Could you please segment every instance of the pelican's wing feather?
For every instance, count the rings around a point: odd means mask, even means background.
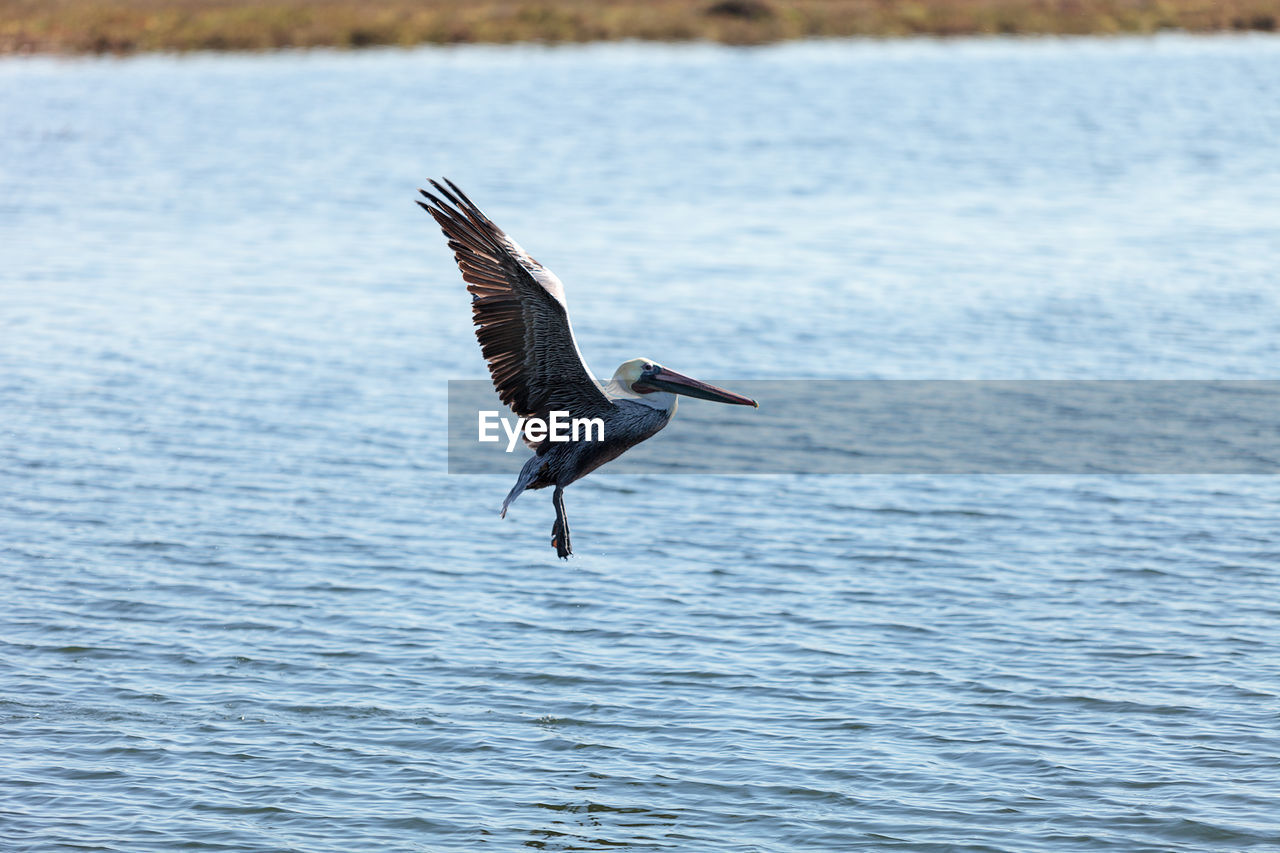
[[[443,185],[431,180],[435,193],[419,190],[428,202],[417,202],[440,224],[472,297],[473,317],[482,351],[501,401],[519,416],[546,417],[549,411],[566,411],[577,417],[595,417],[613,407],[581,357],[572,333],[562,283],[487,218],[472,201],[446,178]]]

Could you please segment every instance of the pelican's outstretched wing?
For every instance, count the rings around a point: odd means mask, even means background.
[[[429,203],[418,202],[440,225],[472,296],[473,316],[479,341],[500,399],[518,415],[544,417],[551,411],[566,411],[577,417],[595,417],[613,407],[583,361],[572,334],[562,283],[487,218],[454,183],[444,179],[444,185],[430,181],[438,194],[420,190]]]

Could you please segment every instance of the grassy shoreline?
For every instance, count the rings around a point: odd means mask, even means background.
[[[1280,0],[701,0],[371,0],[0,0],[0,53],[128,53],[145,51],[254,50],[295,47],[359,47],[383,45],[538,42],[563,43],[629,39],[667,41],[708,40],[731,44],[756,44],[811,37],[1016,34],[1041,35],[1147,33],[1170,29],[1198,32],[1277,29],[1280,24]]]

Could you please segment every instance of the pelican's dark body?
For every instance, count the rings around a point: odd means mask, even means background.
[[[571,555],[569,528],[563,502],[564,488],[664,428],[676,409],[677,393],[725,403],[756,406],[755,401],[682,375],[643,358],[632,359],[620,366],[607,387],[596,381],[582,359],[573,336],[562,283],[487,218],[456,186],[446,180],[444,185],[431,181],[438,195],[422,190],[427,202],[418,202],[440,224],[471,295],[476,333],[500,398],[517,416],[547,421],[550,412],[564,412],[572,418],[599,419],[603,424],[602,439],[552,442],[549,438],[540,442],[502,505],[502,515],[523,490],[554,487],[555,522],[551,540],[561,558]]]
[[[507,504],[524,489],[534,490],[552,486],[567,486],[660,431],[671,419],[672,412],[628,399],[612,400],[616,412],[604,418],[603,441],[543,442],[524,466],[514,489],[507,499]]]
[[[536,450],[535,455],[526,461],[515,485],[504,500],[502,511],[504,517],[508,507],[523,491],[554,487],[553,502],[557,515],[553,530],[553,542],[560,557],[567,557],[571,552],[570,531],[563,503],[563,491],[565,487],[660,431],[670,420],[673,410],[660,409],[628,399],[611,400],[615,409],[604,417],[603,441],[542,442]]]

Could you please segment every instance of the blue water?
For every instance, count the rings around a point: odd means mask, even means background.
[[[445,475],[445,381],[484,375],[459,274],[412,192],[429,176],[450,175],[566,284],[581,348],[598,374],[637,354],[713,378],[1277,378],[1280,344],[1280,38],[1168,38],[1149,40],[826,42],[753,49],[616,45],[0,62],[0,850],[116,851],[827,850],[1174,851],[1280,850],[1280,486],[1276,477],[593,476],[567,491],[576,558],[554,560],[547,493],[527,494],[499,521],[508,478]]]

